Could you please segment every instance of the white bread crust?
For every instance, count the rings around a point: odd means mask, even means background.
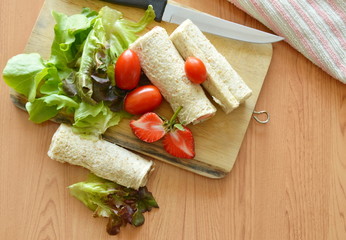
[[[206,37],[195,24],[193,24],[191,20],[187,19],[179,26],[178,26],[170,36],[170,38],[181,55],[185,59],[190,56],[196,57],[202,60],[206,67],[208,75],[206,80],[203,84],[203,86],[226,113],[230,112],[251,96],[252,91],[246,84],[237,72],[233,68],[227,60]]]
[[[149,173],[153,170],[153,162],[145,159],[123,148],[104,140],[100,140],[94,141],[89,139],[81,138],[78,134],[73,133],[72,128],[62,123],[53,136],[50,147],[47,155],[52,159],[63,163],[66,162],[70,164],[81,166],[88,169],[96,175],[98,176],[115,182],[126,187],[137,189],[142,186],[146,185]]]
[[[201,86],[196,84],[193,84],[186,76],[184,68],[185,63],[177,50],[171,41],[165,29],[161,27],[156,27],[136,40],[129,48],[136,52],[140,60],[142,69],[152,83],[159,88],[163,96],[175,112],[181,105],[183,107],[178,117],[183,124],[198,123],[203,116],[208,116],[205,120],[215,115],[216,109],[206,96]]]

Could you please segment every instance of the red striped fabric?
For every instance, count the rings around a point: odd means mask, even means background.
[[[313,62],[329,74],[342,82],[346,83],[346,0],[250,0],[228,0],[244,11],[263,23],[275,33],[284,37],[286,41]]]

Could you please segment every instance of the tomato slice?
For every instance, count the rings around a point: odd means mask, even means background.
[[[155,109],[161,104],[162,100],[162,96],[159,90],[156,86],[152,85],[146,85],[137,88],[128,93],[124,101],[124,109],[128,112],[135,115],[138,115],[153,111]]]
[[[185,62],[185,72],[189,80],[194,83],[199,84],[203,83],[206,80],[207,76],[207,71],[205,66],[203,62],[199,59],[195,57],[188,57]]]
[[[137,86],[140,79],[141,69],[140,62],[138,57],[136,53],[130,49],[128,49],[123,52],[119,57],[115,65],[115,80],[117,87],[118,87],[125,90],[129,90],[133,89]]]

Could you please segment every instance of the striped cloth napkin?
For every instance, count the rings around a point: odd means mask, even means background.
[[[227,0],[229,1],[261,22],[278,35],[283,36],[288,43],[304,55],[316,65],[335,78],[346,84],[346,0]]]

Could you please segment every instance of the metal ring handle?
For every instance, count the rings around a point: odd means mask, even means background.
[[[253,111],[253,117],[258,123],[265,124],[269,122],[270,120],[270,116],[268,112],[266,111]],[[265,120],[261,120],[256,116],[254,115],[261,115],[264,114],[266,115],[266,119]]]

